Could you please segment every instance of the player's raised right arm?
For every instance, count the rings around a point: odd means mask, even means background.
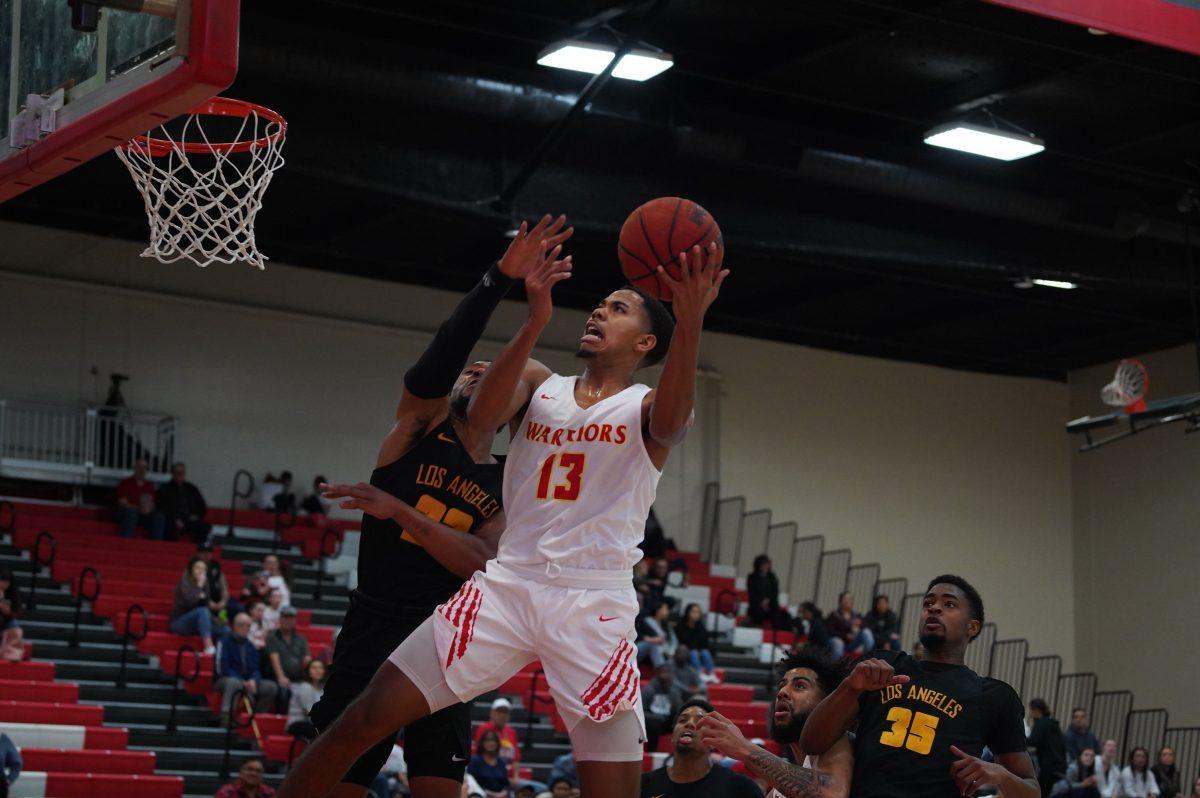
[[[848,677],[831,693],[824,698],[812,712],[805,723],[800,740],[800,746],[807,753],[819,756],[827,752],[847,731],[858,715],[859,709],[859,698],[864,692],[881,690],[885,687],[909,682],[910,676],[895,673],[892,665],[881,659],[866,659],[859,662]]]
[[[545,252],[540,264],[525,277],[525,286],[529,304],[529,313],[526,320],[492,363],[471,398],[467,411],[467,422],[475,430],[494,430],[511,420],[528,402],[534,389],[550,375],[549,368],[529,358],[552,313],[551,291],[554,285],[570,277],[572,264],[570,255],[560,260],[562,245],[557,245]]]

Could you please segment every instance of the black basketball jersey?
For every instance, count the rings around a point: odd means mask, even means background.
[[[996,755],[1025,750],[1023,707],[1016,693],[1004,682],[980,676],[966,666],[920,661],[903,652],[873,651],[869,656],[891,662],[897,674],[909,675],[911,682],[865,693],[860,697],[851,798],[961,798],[949,769],[956,758],[950,749],[952,744],[971,756],[980,756],[985,745]]]
[[[502,496],[502,464],[475,464],[448,419],[430,431],[399,459],[373,470],[370,483],[401,499],[432,519],[466,534],[475,534],[482,523],[500,511]],[[375,600],[431,610],[451,597],[465,580],[446,569],[393,520],[382,520],[363,514],[358,561],[359,589]]]

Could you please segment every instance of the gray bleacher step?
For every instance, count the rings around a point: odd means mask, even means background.
[[[121,658],[121,645],[117,643],[91,643],[77,647],[71,647],[67,640],[37,638],[27,635],[26,639],[34,645],[34,659],[60,661],[89,661],[119,663]],[[134,661],[136,653],[131,647],[129,653],[130,661]]]
[[[173,684],[151,683],[129,683],[125,688],[119,688],[110,682],[79,681],[81,700],[107,704],[112,701],[119,701],[156,706],[169,705],[173,689]]]
[[[135,724],[165,728],[170,712],[170,704],[142,704],[134,702],[109,700],[101,702],[93,701],[81,701],[80,703],[104,707],[105,723],[114,725]],[[215,728],[218,722],[206,703],[190,703],[195,697],[181,693],[180,703],[176,710],[176,723],[181,726],[204,726],[211,725]]]
[[[72,623],[64,622],[31,621],[23,619],[22,624],[25,636],[31,640],[48,642],[53,641],[68,642],[74,638],[74,628]],[[81,645],[112,644],[119,651],[121,644],[121,639],[109,625],[86,625],[81,623],[78,630],[78,639]]]
[[[343,622],[345,614],[345,609],[339,610],[312,610],[312,621],[314,625],[340,627]],[[296,605],[302,609],[308,609],[303,603]]]
[[[138,723],[129,723],[124,725],[130,730],[129,747],[137,746],[149,750],[158,750],[162,747],[178,746],[182,740],[194,748],[224,750],[226,735],[226,729],[218,726],[179,726],[175,732],[167,732],[162,725]]]
[[[187,747],[148,747],[129,745],[129,750],[138,751],[152,751],[156,753],[156,773],[165,770],[192,770],[211,773],[215,776],[224,761],[224,748],[214,749]],[[249,756],[263,756],[254,741],[238,738],[234,741],[248,744],[231,748],[231,761],[238,762]],[[185,742],[180,738],[176,738],[175,743]]]
[[[120,662],[66,661],[56,662],[56,676],[57,680],[76,681],[84,680],[100,683],[115,684],[120,672]],[[171,685],[172,677],[138,656],[139,662],[131,656],[126,668],[126,681],[131,682]]]

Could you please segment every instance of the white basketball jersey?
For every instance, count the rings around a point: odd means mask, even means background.
[[[584,409],[575,402],[576,378],[554,374],[533,392],[529,407],[511,443],[504,470],[503,495],[507,524],[499,545],[497,559],[504,564],[540,566],[551,562],[562,568],[628,572],[642,556],[637,547],[644,537],[644,528],[661,473],[653,464],[642,440],[641,405],[650,388],[637,383]]]

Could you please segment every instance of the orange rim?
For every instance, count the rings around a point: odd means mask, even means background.
[[[127,150],[132,148],[147,150],[152,157],[161,157],[180,150],[189,154],[242,153],[272,145],[284,137],[287,127],[286,120],[278,113],[264,106],[231,98],[215,97],[189,111],[191,115],[206,115],[247,118],[253,113],[267,122],[278,125],[277,131],[254,140],[230,142],[188,142],[180,143],[145,135],[137,135],[121,146]]]

